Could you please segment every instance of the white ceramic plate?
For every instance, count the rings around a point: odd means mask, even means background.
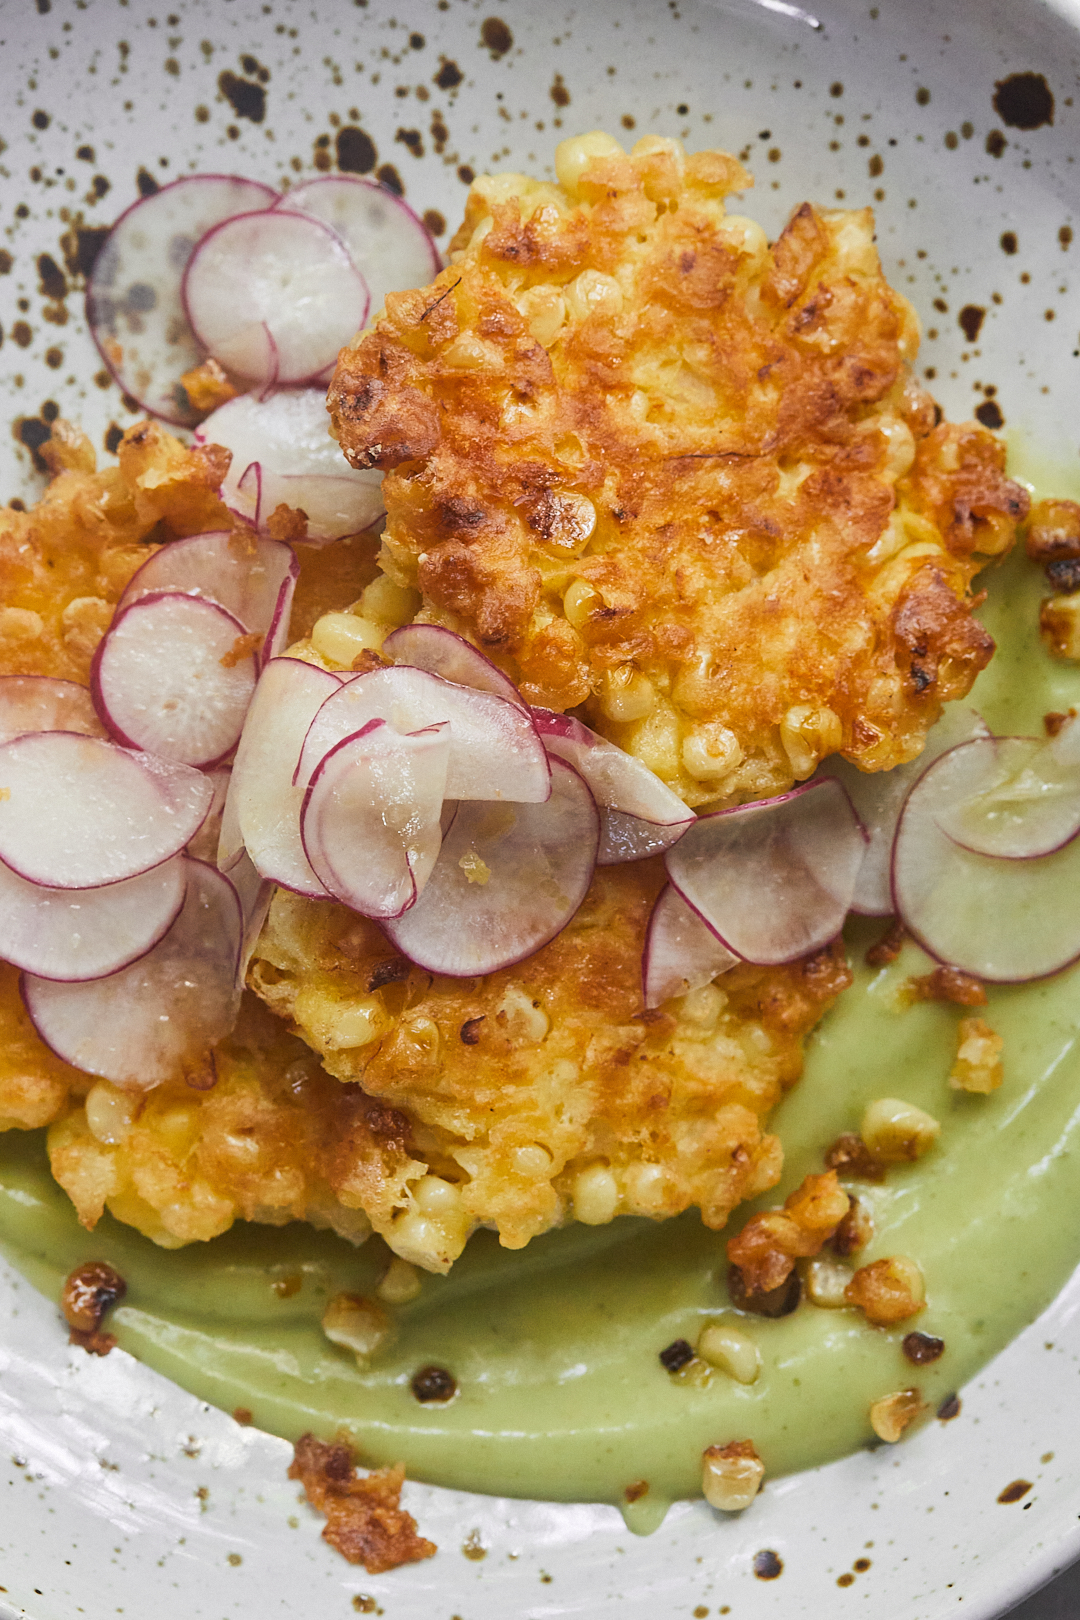
[[[230,170],[266,180],[313,172],[318,153],[334,155],[341,126],[362,127],[419,211],[437,210],[453,230],[471,169],[549,167],[554,141],[585,128],[655,130],[745,153],[759,181],[748,208],[773,232],[800,199],[876,205],[885,273],[916,302],[928,331],[921,361],[950,416],[996,402],[1023,472],[1063,494],[1080,494],[1075,382],[1080,364],[1072,230],[1076,227],[1080,5],[1029,0],[806,0],[594,0],[577,6],[525,0],[269,0],[8,0],[0,11],[3,136],[0,200],[4,340],[0,399],[18,434],[0,454],[6,497],[34,498],[41,484],[25,446],[44,407],[82,422],[99,445],[138,414],[102,381],[75,285],[58,300],[50,265],[69,274],[82,232],[112,220],[144,184],[195,170]],[[881,1620],[938,1620],[958,1609],[977,1620],[999,1613],[1080,1553],[1080,1521],[1071,1458],[1080,1439],[1075,1367],[1080,1353],[1080,1279],[964,1393],[962,1415],[903,1444],[770,1484],[750,1513],[722,1522],[701,1503],[679,1505],[652,1539],[630,1537],[614,1509],[496,1501],[409,1485],[405,1498],[441,1550],[436,1560],[375,1578],[349,1568],[319,1541],[319,1524],[284,1476],[290,1448],[208,1408],[119,1352],[100,1362],[64,1345],[53,1305],[0,1269],[0,1615],[52,1620],[150,1612],[159,1620],[362,1612],[468,1620],[538,1617],[819,1616],[848,1604]],[[993,104],[995,82],[1022,70],[1044,75],[1055,99],[1055,121],[1027,132],[1008,125]],[[967,306],[986,311],[979,337],[968,339],[958,317]],[[995,1498],[1018,1475],[1035,1487],[1010,1507]],[[769,1549],[784,1568],[771,1580],[755,1575],[755,1556]],[[481,1562],[458,1551],[473,1529],[489,1551]]]

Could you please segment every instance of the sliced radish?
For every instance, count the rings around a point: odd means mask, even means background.
[[[224,220],[201,238],[184,271],[182,295],[188,320],[200,343],[227,369],[258,384],[279,386],[304,382],[329,365],[365,322],[369,305],[368,287],[335,232],[306,215],[272,209]]]
[[[238,836],[261,876],[309,897],[327,898],[327,892],[308,863],[301,841],[300,816],[306,783],[295,785],[294,778],[306,734],[323,703],[341,684],[337,676],[298,659],[276,658],[264,668],[250,706],[234,762],[230,789],[225,807],[218,861],[221,868],[230,870],[239,853]]]
[[[127,879],[161,864],[184,848],[204,821],[214,793],[210,781],[198,772],[170,762],[130,752],[107,741],[66,732],[27,734],[0,747],[0,860],[29,882],[60,889],[97,888]]]
[[[451,745],[445,795],[456,800],[500,799],[515,802],[543,803],[550,791],[550,774],[547,757],[529,713],[489,692],[459,686],[410,666],[399,665],[352,677],[328,698],[313,722],[300,759],[297,782],[306,787],[319,761],[340,741],[359,732],[371,719],[382,719],[404,735],[449,721]]]
[[[261,658],[262,665],[283,654],[290,641],[290,626],[292,606],[298,579],[298,569],[295,574],[291,573],[281,584],[271,623],[264,642]]]
[[[25,1005],[39,1035],[57,1056],[79,1068],[129,1088],[144,1090],[203,1068],[208,1047],[231,1032],[238,1005],[237,967],[241,943],[241,907],[233,886],[213,868],[185,857],[186,892],[183,906],[171,928],[151,952],[118,973],[86,983],[60,983],[24,973],[21,984]]]
[[[243,934],[238,970],[238,983],[243,987],[249,965],[270,908],[274,885],[260,875],[245,851],[241,851],[240,856],[228,873],[229,880],[232,884],[240,901],[243,923]]]
[[[423,224],[403,200],[375,182],[341,175],[310,180],[290,190],[277,207],[307,214],[322,221],[339,235],[370,288],[373,314],[382,307],[387,293],[424,286],[441,270],[439,252]]]
[[[99,712],[117,740],[181,764],[207,767],[227,757],[237,742],[256,682],[255,658],[242,623],[214,602],[172,591],[141,596],[117,617],[96,651],[91,680]]]
[[[797,959],[825,945],[839,933],[847,913],[866,846],[865,837],[848,796],[838,781],[827,778],[799,787],[788,794],[700,817],[664,858],[673,885],[733,952],[746,960],[763,964],[777,964]]]
[[[648,926],[643,956],[643,987],[646,1008],[654,1008],[673,997],[682,995],[710,983],[737,963],[739,958],[731,952],[669,882],[658,896]]]
[[[671,848],[695,820],[694,812],[643,763],[605,739],[573,717],[544,710],[533,710],[533,716],[546,750],[568,761],[584,777],[603,815],[598,864],[605,865],[637,859]]]
[[[173,591],[208,599],[232,614],[247,632],[268,636],[274,626],[286,589],[289,605],[300,568],[289,545],[247,532],[214,531],[168,542],[134,574],[118,604],[118,614],[144,595]]]
[[[427,671],[455,684],[489,692],[522,709],[528,708],[513,682],[488,659],[461,636],[439,625],[413,623],[391,632],[382,643],[381,653],[393,662]]]
[[[1062,850],[1029,859],[1007,859],[975,853],[961,847],[942,830],[941,820],[971,797],[972,785],[984,779],[984,743],[980,738],[952,750],[932,764],[908,796],[899,823],[893,851],[892,879],[895,908],[907,930],[932,956],[987,981],[1019,982],[1052,974],[1080,956],[1080,910],[1075,901],[1080,889],[1080,839],[1072,839]]]
[[[97,257],[87,287],[87,321],[99,351],[120,386],[151,413],[178,425],[191,425],[198,417],[180,386],[180,376],[206,358],[185,316],[181,295],[182,275],[196,245],[210,228],[235,215],[272,206],[277,195],[269,186],[230,175],[198,175],[182,178],[135,203],[117,220]]]
[[[560,759],[553,760],[551,797],[543,804],[461,802],[422,895],[410,911],[380,924],[396,947],[408,958],[432,972],[458,977],[487,974],[530,956],[562,930],[577,911],[591,882],[599,833],[599,817],[592,797],[582,778]]]
[[[0,744],[31,732],[60,730],[90,736],[105,736],[106,732],[93,706],[92,696],[88,688],[69,681],[40,676],[11,675],[0,677]]]
[[[450,754],[450,727],[445,724],[403,736],[380,720],[373,720],[358,734],[339,743],[318,764],[306,793],[300,821],[304,848],[315,874],[333,896],[361,914],[381,918],[397,917],[414,904],[428,880],[441,846],[440,820]]]
[[[220,843],[223,815],[232,771],[227,767],[221,767],[205,773],[212,789],[212,798],[205,820],[185,851],[191,857],[215,864]]]
[[[976,736],[989,736],[989,731],[980,715],[960,703],[947,705],[940,720],[931,728],[921,754],[916,759],[882,772],[863,772],[846,760],[834,755],[822,764],[815,779],[834,778],[845,788],[869,839],[865,858],[857,880],[852,909],[864,915],[883,916],[892,914],[890,867],[892,846],[898,820],[908,792],[936,757]]]
[[[282,390],[265,397],[244,394],[220,407],[203,424],[196,438],[228,447],[234,457],[222,487],[222,497],[231,508],[261,528],[281,503],[306,513],[308,542],[322,544],[364,531],[383,515],[382,474],[376,469],[352,470],[332,436],[323,389]]]
[[[971,773],[970,796],[941,812],[937,825],[957,843],[975,853],[1010,859],[1032,859],[1063,847],[1080,832],[1080,765],[1062,766],[1051,744],[1040,738],[1000,737],[975,740],[966,750],[967,768]]]
[[[148,953],[167,932],[184,902],[186,877],[184,858],[178,855],[147,872],[103,888],[74,890],[49,889],[27,882],[0,864],[0,948],[5,959],[19,968],[48,979],[71,981],[92,980],[115,972]]]

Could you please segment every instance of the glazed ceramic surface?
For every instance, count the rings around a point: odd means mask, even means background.
[[[917,0],[822,0],[805,8],[776,0],[595,0],[575,6],[496,0],[253,2],[249,0],[8,0],[0,9],[0,305],[0,407],[13,430],[0,457],[0,497],[33,500],[42,484],[32,450],[57,412],[82,423],[103,449],[139,414],[108,380],[83,323],[80,278],[101,228],[152,185],[193,171],[234,171],[277,185],[342,165],[400,189],[446,244],[473,173],[501,167],[548,173],[556,141],[597,126],[630,140],[651,130],[740,153],[758,179],[746,206],[773,234],[797,201],[875,207],[885,273],[916,303],[926,331],[919,368],[950,415],[1004,427],[1018,472],[1063,495],[1080,496],[1080,428],[1073,410],[1080,357],[1075,286],[1080,6],[957,0],[947,9]],[[6,1269],[0,1276],[0,1614],[50,1620],[152,1612],[162,1620],[362,1612],[468,1620],[520,1617],[819,1616],[849,1603],[880,1620],[935,1620],[957,1610],[987,1620],[1080,1553],[1080,1498],[1071,1461],[1080,1433],[1075,1393],[1080,1343],[1080,1279],[965,1391],[958,1417],[929,1425],[899,1447],[859,1453],[826,1469],[773,1481],[746,1515],[722,1520],[701,1502],[679,1504],[652,1538],[631,1537],[614,1508],[521,1503],[408,1485],[405,1500],[440,1551],[434,1561],[371,1578],[331,1554],[285,1472],[291,1448],[205,1406],[118,1351],[101,1362],[65,1345],[55,1306]],[[997,1499],[1018,1478],[1031,1487],[1012,1503]],[[1005,1273],[1023,1257],[1002,1253],[995,1263]]]

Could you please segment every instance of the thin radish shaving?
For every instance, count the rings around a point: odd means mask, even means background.
[[[232,614],[247,632],[266,636],[272,629],[285,586],[289,586],[289,603],[299,570],[292,549],[284,543],[239,530],[208,532],[168,542],[133,575],[118,604],[118,614],[145,595],[166,592],[178,592],[210,600]]]
[[[522,709],[528,708],[512,681],[478,650],[462,637],[442,626],[413,623],[393,631],[384,640],[380,652],[394,663],[421,669],[456,684],[491,693]]]
[[[86,983],[60,983],[24,973],[21,986],[25,1006],[39,1035],[56,1055],[84,1071],[139,1091],[204,1070],[208,1049],[231,1031],[240,999],[237,976],[242,927],[240,902],[231,883],[212,868],[185,857],[186,891],[183,907],[168,932],[146,956],[115,974]]]
[[[106,886],[149,870],[181,851],[200,828],[214,795],[210,781],[198,772],[170,762],[130,752],[104,740],[63,732],[28,734],[0,747],[0,838],[0,860],[28,881],[52,888],[81,889]]]
[[[380,720],[373,720],[357,735],[341,742],[318,764],[306,793],[300,822],[305,851],[316,875],[332,895],[361,914],[380,918],[397,917],[414,904],[428,880],[441,846],[440,820],[450,753],[449,727],[445,724],[403,737]]]
[[[646,1008],[653,1008],[676,996],[680,996],[710,983],[740,960],[717,936],[671,884],[667,884],[658,896],[648,926],[643,957],[643,987]]]
[[[387,293],[426,285],[441,269],[438,250],[427,230],[408,205],[379,183],[346,176],[332,176],[308,181],[292,189],[277,207],[307,214],[324,222],[339,235],[370,288],[373,314],[383,305]]]
[[[73,890],[50,889],[29,883],[0,864],[0,936],[4,958],[15,966],[49,980],[87,981],[114,973],[148,953],[166,933],[183,905],[186,879],[184,858],[178,855],[143,874],[102,888]]]
[[[69,681],[40,676],[11,675],[0,677],[0,744],[31,732],[60,730],[91,736],[105,736],[106,732],[93,706],[92,696],[88,688]]]
[[[96,651],[92,672],[92,687],[99,712],[117,740],[181,764],[210,766],[223,760],[237,744],[256,681],[255,650],[242,623],[209,599],[165,591],[138,598],[116,618]]]
[[[279,504],[304,511],[307,521],[307,542],[322,544],[364,531],[383,515],[382,476],[377,470],[352,470],[330,432],[324,391],[315,389],[281,390],[264,397],[242,395],[222,406],[205,421],[196,436],[199,441],[220,444],[232,451],[233,459],[222,486],[222,497],[231,509],[262,529]]]
[[[972,786],[985,780],[985,742],[979,738],[947,753],[933,763],[907,797],[893,849],[892,881],[895,907],[907,930],[932,956],[982,979],[997,982],[1021,982],[1055,973],[1080,956],[1080,910],[1074,900],[1080,889],[1080,839],[1074,838],[1061,849],[1036,857],[1016,859],[973,853],[952,840],[940,825],[956,808],[972,800]]]
[[[937,818],[939,828],[961,846],[973,852],[1008,859],[1031,859],[1062,848],[1080,833],[1080,764],[1062,765],[1051,743],[1039,738],[999,737],[982,739],[968,747],[964,757],[970,773],[969,796],[942,811]]]
[[[240,856],[227,874],[240,900],[243,923],[243,937],[237,975],[238,983],[243,987],[249,965],[270,908],[274,885],[261,876],[245,852],[241,851]]]
[[[321,372],[365,323],[369,304],[368,287],[336,233],[312,218],[282,210],[268,210],[225,220],[202,237],[184,272],[182,294],[187,318],[200,343],[228,370],[257,384],[279,386],[304,382]]]
[[[227,767],[220,767],[205,773],[212,788],[212,799],[204,822],[187,847],[187,855],[215,865],[220,842],[224,809],[231,777],[231,770]]]
[[[593,799],[581,777],[561,760],[552,761],[552,796],[543,804],[461,802],[443,841],[441,851],[418,903],[397,919],[383,921],[382,927],[396,947],[411,960],[433,972],[461,978],[490,973],[530,956],[563,929],[582,903],[593,874],[600,822]]]
[[[270,187],[235,176],[199,175],[182,178],[134,204],[117,220],[96,259],[87,289],[87,322],[103,358],[122,388],[148,411],[178,425],[192,425],[198,417],[180,384],[180,377],[206,357],[184,314],[181,293],[182,274],[197,242],[216,224],[242,213],[272,207],[277,195]]]
[[[866,847],[865,836],[845,791],[835,779],[824,778],[776,798],[754,802],[699,818],[664,859],[673,885],[733,952],[746,960],[765,965],[793,961],[827,944],[839,933],[849,908]]]

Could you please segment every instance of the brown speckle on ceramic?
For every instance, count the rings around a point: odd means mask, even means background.
[[[753,1573],[759,1580],[766,1581],[774,1580],[782,1574],[784,1567],[783,1561],[773,1549],[763,1549],[755,1553],[752,1561]]]
[[[1001,1490],[996,1499],[999,1504],[1008,1505],[1021,1500],[1033,1489],[1032,1482],[1019,1478],[1013,1481]]]

